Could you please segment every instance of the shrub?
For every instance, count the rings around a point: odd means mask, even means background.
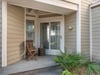
[[[67,70],[64,70],[61,75],[76,75],[72,73]]]
[[[78,72],[79,68],[87,64],[89,62],[85,59],[83,59],[85,58],[78,54],[67,54],[66,49],[64,52],[60,50],[60,54],[54,58],[54,61],[61,66],[63,70],[67,70],[66,69],[70,72]]]
[[[93,73],[96,75],[99,71],[100,73],[100,65],[96,63],[90,63],[88,66],[88,75],[91,75]]]

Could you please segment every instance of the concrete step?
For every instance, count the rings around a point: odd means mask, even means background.
[[[52,67],[48,67],[34,70],[24,72],[13,74],[10,75],[60,75],[61,71],[61,68],[58,66],[50,66]]]
[[[0,72],[1,74],[4,70],[4,68],[0,67]]]
[[[5,68],[0,67],[0,75],[7,75],[3,72],[5,72]]]

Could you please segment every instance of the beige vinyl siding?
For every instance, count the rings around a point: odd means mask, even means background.
[[[65,28],[64,26],[65,30],[65,47],[67,50],[69,54],[77,52],[76,51],[76,12],[70,14],[66,16],[65,17]],[[71,26],[74,28],[72,30],[68,30],[68,27]]]
[[[0,65],[1,67],[2,59],[2,3],[0,3]]]
[[[82,30],[81,35],[81,41],[82,39],[81,44],[81,50],[82,52],[81,53],[87,57],[89,58],[90,52],[90,46],[89,42],[90,44],[89,38],[89,34],[90,36],[89,31],[89,5],[91,2],[91,0],[81,0],[81,29],[82,27],[81,32]]]
[[[99,6],[92,8],[92,40],[93,46],[92,44],[93,54],[93,61],[100,62],[100,4]]]
[[[23,50],[24,35],[24,8],[19,7],[10,5],[8,5],[8,12],[7,10],[8,14],[7,17],[8,17],[7,21],[8,19],[7,32],[7,63],[10,64],[14,63],[20,60],[21,60],[23,52],[24,48]]]

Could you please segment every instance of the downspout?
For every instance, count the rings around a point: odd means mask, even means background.
[[[90,59],[91,63],[93,61],[93,57],[92,54],[93,56],[92,51],[93,51],[92,48],[92,17],[91,6],[89,7],[90,9],[89,8],[90,12],[89,10],[90,14]]]
[[[2,67],[6,67],[7,65],[7,0],[2,0]]]
[[[80,2],[78,6],[78,10],[76,14],[77,15],[76,20],[76,35],[77,33],[76,38],[77,42],[76,43],[77,50],[77,54],[81,54],[81,0],[80,1]]]

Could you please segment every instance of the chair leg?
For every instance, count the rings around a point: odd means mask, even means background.
[[[37,60],[37,56],[38,56],[37,52],[32,52],[34,53],[27,53],[27,58],[26,56],[27,60],[33,60],[33,59]]]

